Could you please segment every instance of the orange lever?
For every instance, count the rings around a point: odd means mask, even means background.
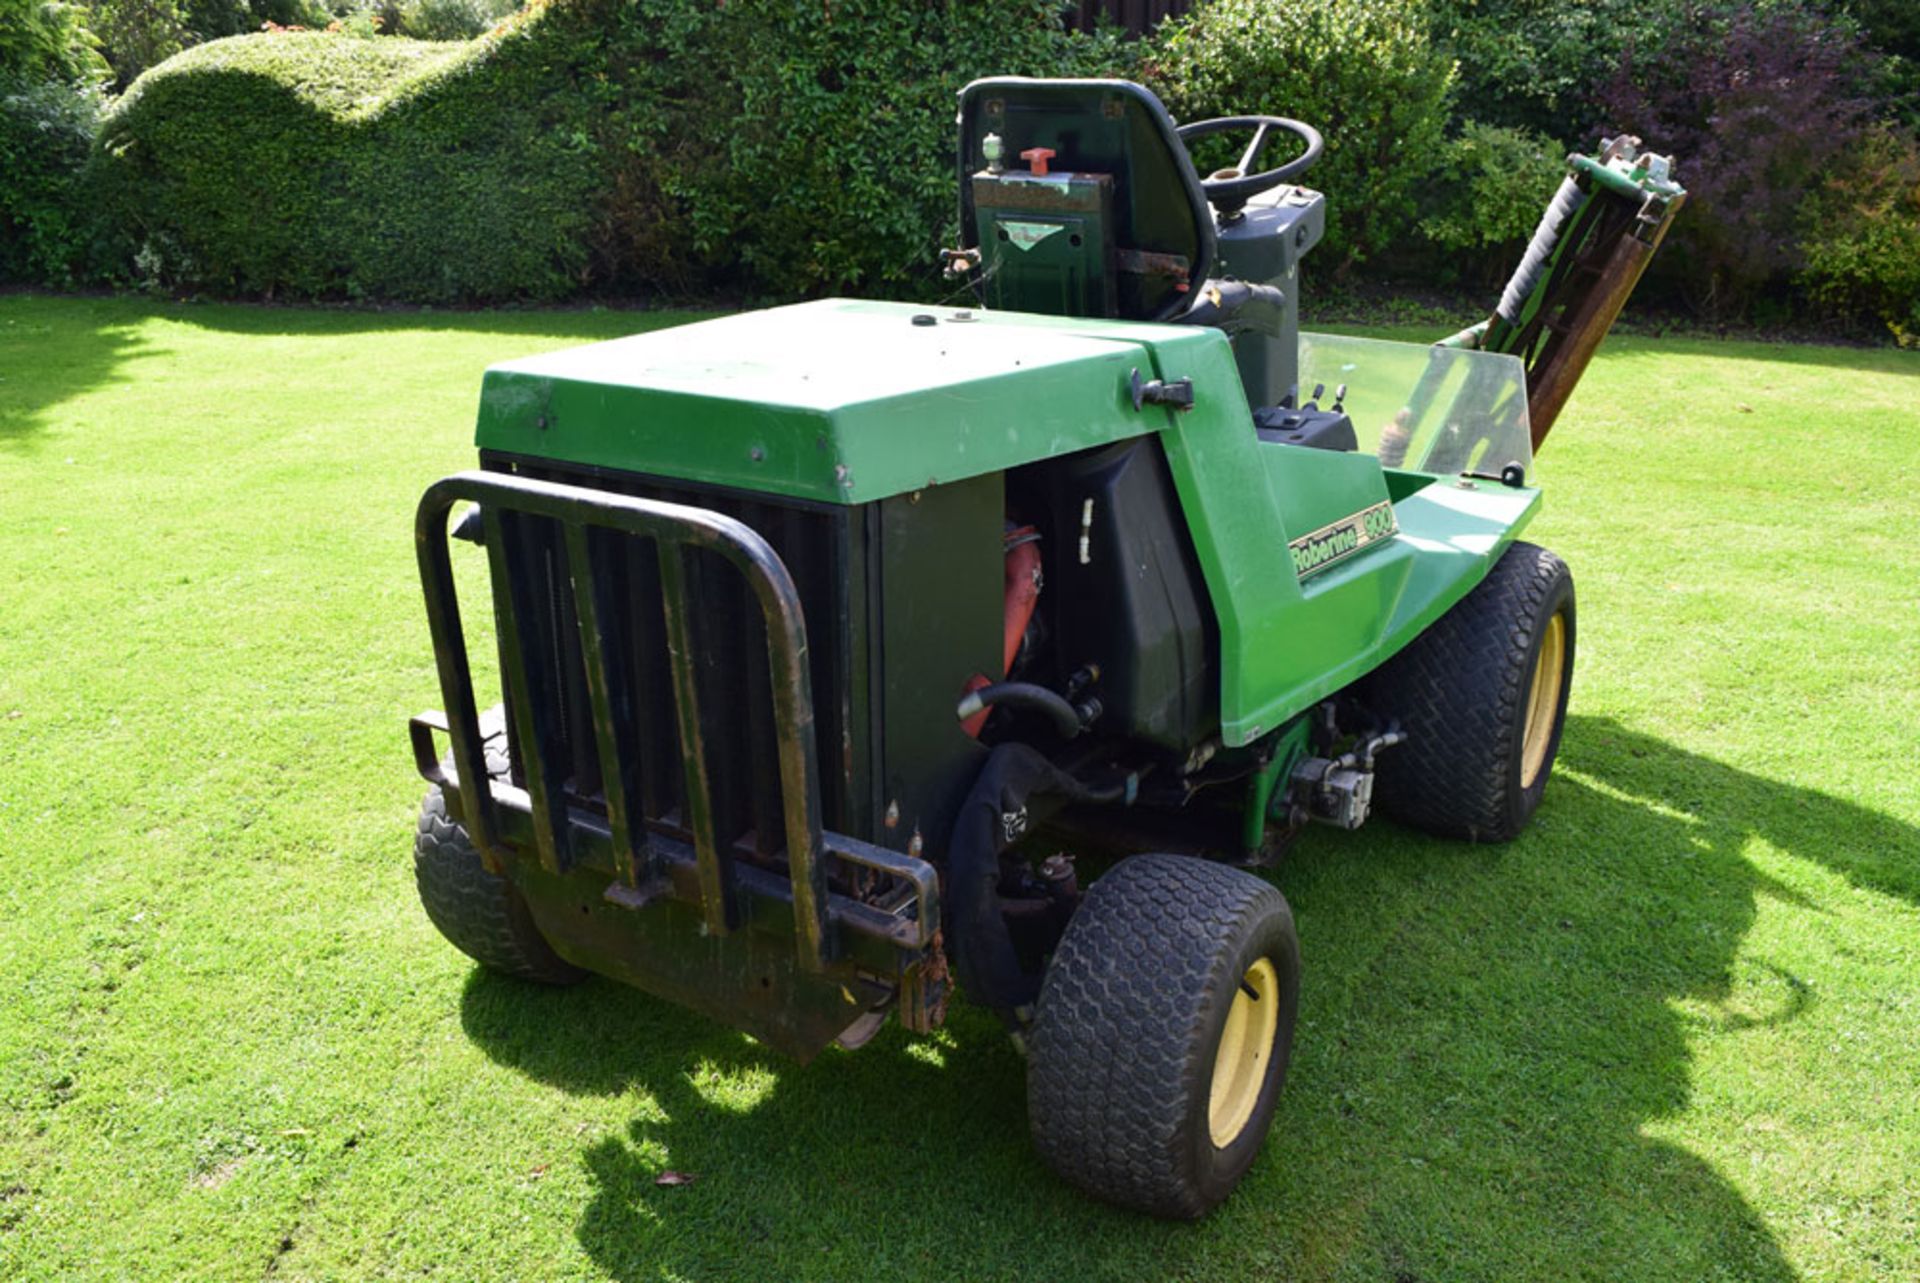
[[[1036,147],[1020,152],[1020,158],[1030,163],[1030,172],[1036,176],[1044,176],[1048,174],[1048,161],[1057,154],[1052,148]]]

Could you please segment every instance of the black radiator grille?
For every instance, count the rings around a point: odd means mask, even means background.
[[[785,564],[801,597],[807,632],[824,827],[854,836],[867,836],[864,811],[855,795],[855,719],[866,704],[854,687],[864,659],[855,653],[864,631],[854,626],[859,580],[851,509],[769,501],[764,497],[537,461],[482,457],[491,470],[714,510],[740,521],[766,539]],[[718,841],[723,850],[746,844],[765,857],[784,847],[783,813],[763,615],[744,578],[716,553],[693,551],[686,575],[698,694]],[[670,679],[657,554],[650,540],[595,529],[617,600],[629,604],[621,630],[639,707],[638,781],[648,821],[681,829],[684,779]],[[558,760],[569,767],[561,788],[573,804],[604,812],[604,793],[561,529],[553,520],[522,515],[513,536],[540,601],[541,654],[526,655],[533,699],[551,698],[560,712]],[[515,740],[514,782],[524,785],[521,753]]]

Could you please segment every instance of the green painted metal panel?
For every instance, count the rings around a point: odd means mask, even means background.
[[[1166,329],[1087,320],[1033,326],[1009,313],[959,313],[954,308],[830,300],[748,313],[505,363],[487,371],[483,385],[476,444],[490,449],[835,503],[862,503],[1139,435],[1150,428],[1128,401],[1128,374],[1144,362],[1138,331]]]
[[[483,448],[842,504],[869,502],[1155,432],[1161,440],[1219,623],[1222,738],[1231,747],[1251,743],[1386,660],[1474,586],[1538,507],[1539,491],[1383,469],[1374,456],[1262,442],[1254,429],[1228,340],[1216,329],[996,312],[961,314],[951,308],[831,300],[741,315],[508,363],[487,372],[477,434]],[[1289,543],[1389,502],[1399,529],[1301,577]],[[1189,412],[1131,405],[1128,378],[1137,367],[1144,378],[1192,379],[1197,401]]]
[[[1202,394],[1188,413],[1163,412],[1162,439],[1221,628],[1221,736],[1230,747],[1250,743],[1364,674],[1396,652],[1472,588],[1538,508],[1540,492],[1475,482],[1466,490],[1453,480],[1396,473],[1394,512],[1400,532],[1302,580],[1295,572],[1289,542],[1389,497],[1386,473],[1372,455],[1334,453],[1260,441],[1242,398]],[[1214,342],[1172,353],[1155,348],[1161,378],[1192,377],[1197,389],[1238,388],[1231,351],[1223,335],[1207,330]]]

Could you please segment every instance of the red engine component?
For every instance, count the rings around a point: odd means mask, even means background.
[[[1029,525],[1010,529],[1006,532],[1003,653],[1002,677],[1009,674],[1036,608],[1042,585],[1041,559],[1036,528]],[[962,722],[963,730],[971,737],[977,737],[990,711],[983,710]],[[967,684],[964,691],[970,692],[992,684],[992,679],[977,673]]]

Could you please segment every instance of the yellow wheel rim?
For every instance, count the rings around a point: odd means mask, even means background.
[[[1261,957],[1246,972],[1237,991],[1219,1042],[1211,1083],[1209,1117],[1211,1137],[1215,1147],[1225,1148],[1241,1135],[1252,1116],[1260,1098],[1274,1050],[1279,1021],[1279,978],[1270,960]]]
[[[1538,778],[1545,764],[1552,740],[1565,673],[1566,637],[1564,616],[1556,611],[1549,621],[1537,656],[1531,681],[1526,713],[1521,766],[1521,788],[1530,788]]]

